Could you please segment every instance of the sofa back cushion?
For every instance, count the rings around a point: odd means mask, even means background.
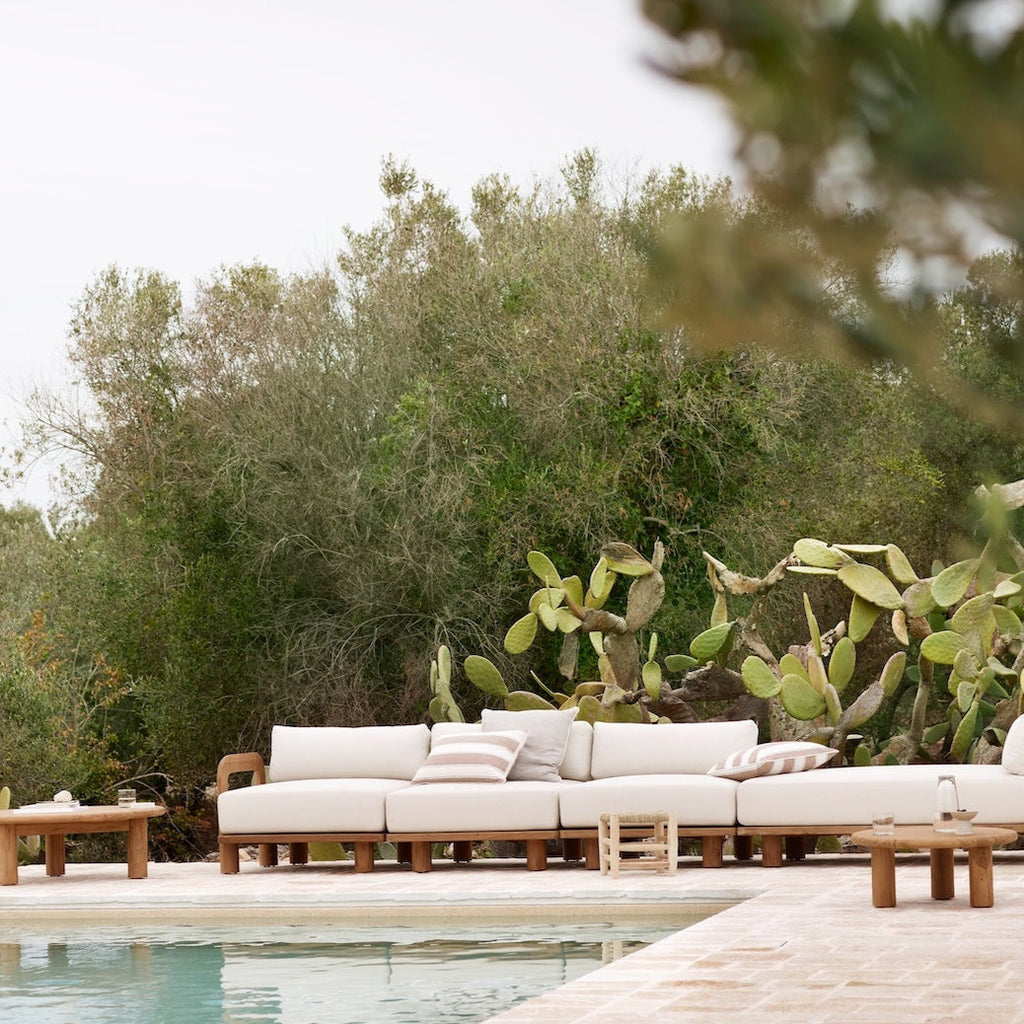
[[[595,722],[591,771],[594,779],[636,775],[663,774],[702,774],[732,753],[755,744],[758,736],[758,724],[749,720],[742,721],[652,725],[640,724]]]
[[[559,768],[560,779],[586,781],[591,778],[590,772],[593,735],[593,729],[589,722],[572,721],[564,756]],[[439,722],[434,724],[431,730],[431,748],[439,737],[483,731],[482,723]]]
[[[571,727],[578,711],[576,706],[565,710],[534,709],[519,711],[484,709],[481,714],[482,726],[485,731],[506,730],[524,730],[527,734],[526,741],[515,760],[508,775],[509,781],[529,781],[560,782],[559,767],[564,759]]]
[[[1011,725],[1004,739],[1001,758],[1002,765],[1007,772],[1019,775],[1024,774],[1024,716],[1019,716]]]
[[[362,727],[358,728],[274,726],[272,731],[271,754],[269,769],[270,781],[277,782],[324,778],[372,778],[410,780],[427,757],[431,733],[425,724],[407,726]]]

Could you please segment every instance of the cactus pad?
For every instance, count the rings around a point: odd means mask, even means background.
[[[825,704],[824,700],[805,679],[799,676],[790,674],[782,678],[779,696],[786,711],[796,719],[806,721],[816,718],[825,711]]]
[[[809,538],[803,538],[794,543],[793,554],[806,566],[833,570],[839,568],[849,560],[842,552],[817,539]]]
[[[776,696],[781,688],[781,683],[764,660],[757,656],[751,655],[746,658],[741,667],[741,673],[744,683],[751,694],[756,697],[766,699]]]
[[[921,643],[921,654],[930,661],[937,664],[953,665],[959,651],[968,647],[966,640],[960,633],[949,630],[929,634]]]
[[[837,643],[830,658],[828,668],[828,680],[838,693],[842,692],[853,677],[856,664],[856,646],[849,636],[844,636]]]
[[[885,550],[887,568],[892,578],[902,585],[909,585],[918,581],[918,577],[906,556],[900,548],[890,543]]]
[[[937,606],[947,608],[961,600],[964,596],[977,573],[980,566],[980,559],[968,559],[956,563],[942,570],[932,582],[932,594]]]
[[[870,632],[881,610],[878,606],[866,600],[858,594],[855,593],[852,601],[849,622],[849,637],[855,644],[865,639]]]
[[[519,654],[525,652],[531,645],[536,637],[538,622],[538,616],[531,612],[521,618],[510,627],[504,639],[504,646],[506,651],[511,654]]]
[[[876,606],[890,610],[903,607],[903,599],[889,578],[878,569],[867,564],[855,562],[844,566],[838,572],[838,579],[859,597]]]
[[[612,542],[602,548],[601,554],[610,569],[619,574],[630,576],[644,576],[655,572],[654,566],[632,546],[619,542]]]
[[[714,659],[719,653],[731,640],[734,623],[726,622],[704,631],[692,640],[689,648],[691,654],[699,664],[704,664]]]
[[[527,556],[527,561],[530,568],[541,581],[548,586],[559,587],[561,582],[561,576],[548,556],[539,551],[531,550]]]
[[[509,692],[501,674],[497,667],[485,657],[478,655],[470,655],[465,659],[464,668],[466,675],[475,686],[488,695],[502,698],[506,697]]]

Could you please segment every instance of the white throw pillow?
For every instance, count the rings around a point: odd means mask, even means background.
[[[1001,760],[1002,765],[1006,771],[1013,774],[1024,775],[1024,715],[1014,721],[1007,733],[1003,744]]]
[[[763,776],[808,771],[826,763],[838,754],[838,750],[814,742],[780,741],[759,744],[730,755],[708,770],[708,775],[740,781]]]
[[[563,710],[546,710],[540,709],[513,711],[483,709],[481,717],[484,731],[522,729],[527,731],[527,740],[514,763],[508,777],[512,781],[533,781],[560,782],[559,766],[564,759],[572,724],[578,712],[577,707]]]
[[[520,730],[499,731],[437,737],[428,756],[412,778],[412,784],[446,783],[453,782],[504,783],[515,760],[527,739],[527,732]]]

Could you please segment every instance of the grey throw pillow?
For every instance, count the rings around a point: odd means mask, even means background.
[[[563,710],[541,710],[509,711],[483,709],[482,714],[482,726],[485,731],[513,729],[521,729],[527,732],[527,739],[508,776],[509,781],[533,781],[560,782],[558,769],[565,755],[571,728],[578,709],[570,708]]]

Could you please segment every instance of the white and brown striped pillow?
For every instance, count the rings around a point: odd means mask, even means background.
[[[779,741],[756,745],[728,756],[708,770],[707,774],[739,781],[769,775],[800,772],[816,768],[826,763],[839,753],[837,750],[817,743],[796,741]]]
[[[413,784],[457,782],[504,783],[513,764],[527,739],[527,732],[520,730],[457,734],[435,737],[431,751],[412,779]]]

